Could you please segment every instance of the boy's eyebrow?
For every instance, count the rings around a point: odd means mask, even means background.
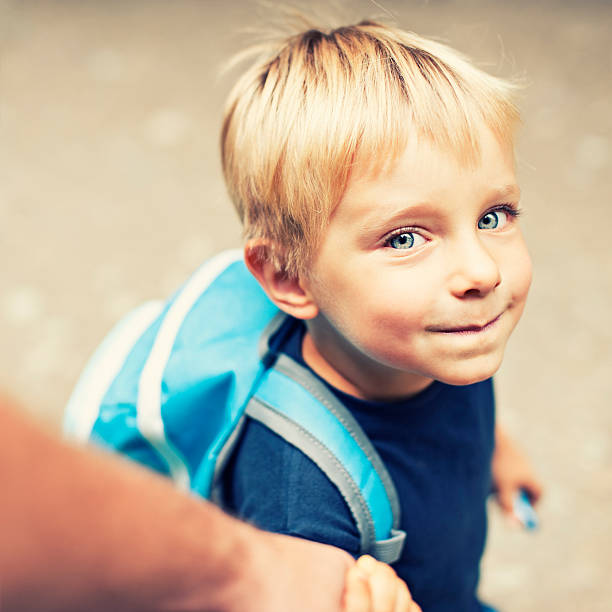
[[[381,215],[380,210],[375,214],[365,216],[362,224],[363,228],[369,231],[381,231],[387,228],[387,226],[410,216],[419,217],[427,217],[435,214],[435,207],[428,203],[416,203],[412,205],[406,205],[396,209],[389,215]]]
[[[493,190],[488,194],[487,201],[496,200],[505,198],[509,197],[513,197],[520,198],[521,194],[521,191],[519,187],[516,183],[511,183],[499,188]]]

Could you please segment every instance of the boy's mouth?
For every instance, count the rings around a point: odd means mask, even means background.
[[[480,325],[474,324],[455,327],[437,327],[435,326],[427,328],[427,331],[449,334],[476,334],[487,330],[495,325],[501,317],[503,312],[498,315],[484,324]]]

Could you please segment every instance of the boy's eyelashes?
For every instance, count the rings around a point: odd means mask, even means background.
[[[477,228],[483,230],[502,230],[513,219],[517,218],[522,213],[515,205],[509,204],[501,204],[493,207],[483,214],[478,221]]]
[[[503,203],[491,207],[484,213],[485,215],[491,212],[501,211],[506,213],[510,216],[514,218],[519,217],[523,211],[519,208],[517,204],[509,203]]]
[[[399,250],[409,250],[425,244],[427,242],[426,238],[417,231],[416,228],[411,228],[401,228],[391,233],[384,238],[384,246]]]

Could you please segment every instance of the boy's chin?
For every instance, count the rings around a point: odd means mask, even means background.
[[[501,364],[502,358],[493,358],[474,360],[466,360],[458,364],[453,368],[444,372],[441,376],[434,377],[441,382],[451,385],[458,386],[463,386],[480,382],[491,378],[498,370]]]

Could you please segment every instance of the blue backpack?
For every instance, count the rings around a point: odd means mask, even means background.
[[[111,331],[89,362],[74,391],[66,411],[65,428],[69,436],[102,444],[172,478],[179,487],[219,502],[218,479],[248,417],[257,420],[301,450],[319,466],[338,489],[348,505],[360,534],[361,554],[370,554],[382,561],[393,562],[399,558],[406,534],[399,530],[399,502],[393,483],[377,452],[352,415],[315,375],[277,349],[297,321],[278,310],[249,272],[239,251],[226,251],[205,263],[167,303],[149,302],[132,312]]]

